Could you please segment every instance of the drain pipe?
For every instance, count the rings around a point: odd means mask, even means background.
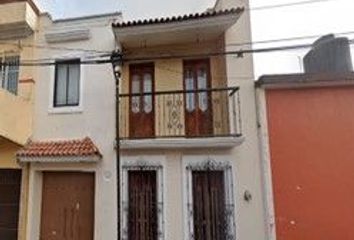
[[[121,216],[120,211],[121,209],[120,204],[121,200],[120,191],[121,191],[120,186],[121,188],[120,179],[120,133],[119,129],[120,125],[119,120],[119,101],[120,87],[121,73],[122,59],[122,55],[120,51],[113,51],[111,55],[111,62],[112,64],[115,81],[115,111],[116,125],[115,129],[116,133],[116,140],[115,138],[116,144],[116,175],[117,197],[117,240],[121,240]]]

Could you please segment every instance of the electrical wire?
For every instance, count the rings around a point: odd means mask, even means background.
[[[83,52],[101,54],[99,57],[107,57],[111,55],[110,51],[106,51],[94,49],[72,48],[66,47],[62,47],[43,45],[33,44],[23,43],[19,40],[17,44],[11,41],[2,40],[1,42],[0,40],[0,45],[11,45],[21,47],[47,49],[65,51],[72,51]],[[256,10],[275,9],[273,8],[287,7],[301,5],[315,3],[324,2],[335,1],[339,1],[337,0],[305,0],[307,1],[302,1],[287,3],[283,4],[269,5],[254,7],[246,9],[252,11]],[[268,40],[271,41],[281,41],[281,39],[277,40]],[[242,45],[250,44],[252,43],[244,43]],[[239,45],[241,44],[231,44],[234,45]],[[258,43],[262,43],[261,41]],[[99,56],[94,56],[97,57]]]
[[[244,9],[246,10],[251,11],[263,10],[267,10],[271,9],[288,7],[295,6],[311,4],[323,2],[337,1],[339,0],[306,0],[304,1],[300,1],[287,3],[281,4],[269,5],[259,6],[248,8]]]
[[[310,48],[313,44],[299,44],[297,45],[290,45],[262,48],[228,51],[210,52],[206,53],[194,54],[169,55],[158,55],[146,57],[125,57],[123,54],[122,58],[123,62],[151,61],[154,60],[166,60],[182,58],[186,59],[195,58],[201,58],[217,56],[230,55],[234,55],[237,57],[242,57],[246,54],[261,53],[265,53],[281,51],[297,50]],[[51,66],[57,64],[55,58],[51,61],[38,61],[34,60],[22,61],[17,64],[20,66]],[[88,65],[95,65],[112,63],[111,58],[103,58],[87,60],[81,60],[79,64]],[[354,44],[354,39],[349,40],[349,44]],[[7,65],[4,62],[3,65]]]
[[[280,38],[276,39],[272,39],[256,41],[249,42],[235,43],[231,43],[225,45],[227,46],[245,46],[261,44],[265,44],[283,42],[292,41],[305,40],[317,38],[318,38],[323,36],[327,34],[319,34],[315,35],[308,35],[296,37]],[[354,34],[354,31],[346,31],[348,32],[344,32],[330,33],[335,35],[342,36],[350,35]]]
[[[292,45],[280,46],[264,48],[249,49],[241,50],[229,51],[215,52],[203,53],[199,54],[173,55],[165,55],[146,57],[140,57],[124,58],[124,55],[122,60],[126,62],[137,61],[160,60],[166,60],[180,58],[186,58],[184,59],[193,58],[199,58],[216,56],[227,55],[234,55],[238,57],[243,57],[244,54],[261,53],[266,53],[279,51],[292,50],[306,49],[312,47],[312,44],[300,44],[296,45]],[[354,39],[350,39],[352,40],[349,40],[349,44],[354,44]]]
[[[261,44],[265,44],[283,42],[301,40],[311,39],[320,37],[324,35],[325,34],[320,34],[322,35],[311,35],[296,37],[273,39],[257,41],[247,42],[226,44],[226,46],[233,46],[238,47],[254,45]],[[111,56],[111,51],[109,54],[108,52],[104,54],[95,54],[87,56],[72,56],[69,58],[62,58],[59,60],[69,60],[75,58],[81,58],[94,60],[89,62],[94,62],[95,59],[107,58]],[[30,65],[31,64],[45,62],[51,62],[55,63],[58,59],[50,58],[43,58],[41,59],[25,59],[21,61],[22,63]],[[342,32],[332,33],[335,35],[345,36],[354,34],[354,31],[348,31],[346,32]]]

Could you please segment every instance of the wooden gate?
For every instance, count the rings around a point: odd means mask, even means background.
[[[0,172],[0,240],[17,240],[18,236],[18,231],[19,209],[20,204],[21,182],[21,170],[9,170],[1,169]]]
[[[157,240],[157,230],[158,226],[157,219],[157,184],[156,171],[130,171],[128,176],[129,188],[129,201],[128,224],[129,240]]]
[[[192,171],[193,191],[193,209],[194,231],[195,240],[225,240],[227,235],[227,226],[225,210],[225,198],[224,175],[223,171]]]
[[[43,172],[42,204],[41,233],[40,240],[93,240],[94,222],[94,174],[77,172]]]

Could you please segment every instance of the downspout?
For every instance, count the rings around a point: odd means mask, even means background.
[[[120,125],[119,116],[119,104],[120,84],[121,74],[122,58],[122,54],[118,51],[113,51],[111,57],[111,62],[112,64],[115,81],[115,109],[116,127],[115,125],[116,137],[115,141],[116,143],[116,153],[117,151],[116,158],[116,175],[117,197],[117,240],[121,239],[121,218],[120,209],[121,211],[120,204],[121,200],[120,191],[121,191],[120,187],[120,133],[119,129]]]

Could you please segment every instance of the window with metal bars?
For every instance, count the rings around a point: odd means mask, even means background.
[[[128,222],[128,240],[156,240],[158,236],[158,216],[157,209],[158,211],[157,200],[157,176],[156,171],[129,171],[128,176],[129,193],[128,199],[129,199]]]
[[[19,63],[20,57],[18,56],[13,56],[9,55],[11,56],[5,56],[1,59],[0,74],[0,86],[10,92],[16,95],[18,91],[19,70]]]
[[[225,216],[225,196],[224,173],[223,171],[192,171],[193,208],[194,238],[196,240],[225,240],[228,234],[227,214]]]

